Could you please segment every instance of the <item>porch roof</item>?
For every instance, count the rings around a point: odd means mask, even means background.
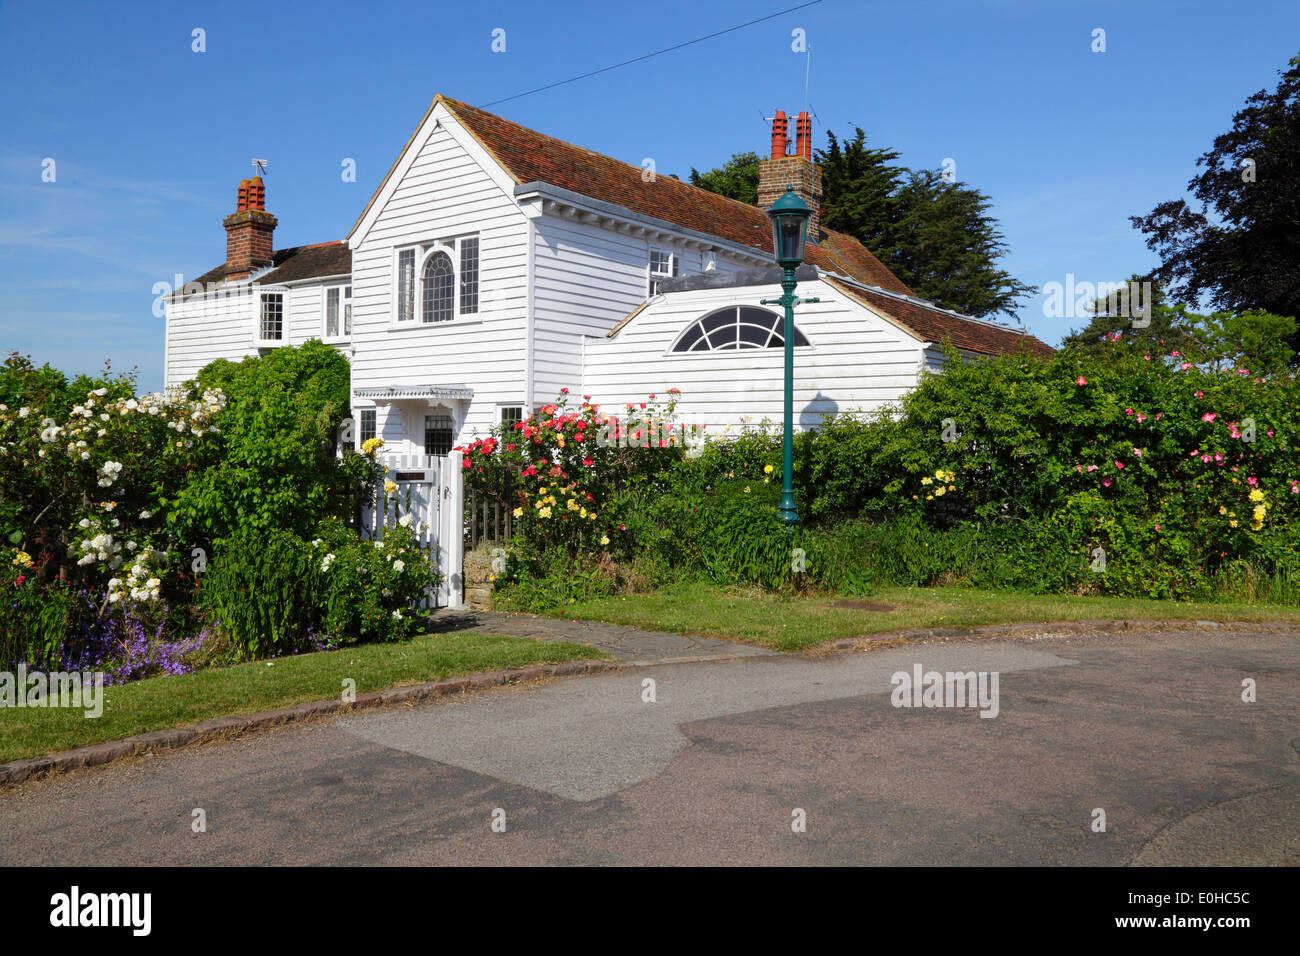
[[[354,397],[373,400],[381,404],[399,400],[470,400],[473,396],[473,389],[464,385],[389,385],[354,389]]]

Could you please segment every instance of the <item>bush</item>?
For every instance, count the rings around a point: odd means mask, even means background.
[[[318,537],[308,542],[287,529],[266,533],[243,528],[215,556],[201,585],[202,603],[239,660],[275,657],[354,643],[397,640],[418,632],[423,616],[413,609],[428,587],[436,586],[440,578],[408,528],[400,526],[387,529],[382,541],[368,541],[336,520],[321,525]]]
[[[58,580],[45,585],[29,574],[24,574],[26,552],[0,549],[0,566],[3,570],[0,580],[0,670],[12,672],[19,662],[40,666],[57,659],[67,633],[73,602],[73,590]]]

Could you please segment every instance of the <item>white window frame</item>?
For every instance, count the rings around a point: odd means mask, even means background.
[[[367,437],[364,433],[363,426],[363,416],[367,414],[374,416],[374,433],[371,437],[380,437],[381,427],[378,414],[378,408],[374,406],[356,408],[354,412],[354,432],[356,448],[360,450]]]
[[[290,345],[290,296],[288,288],[259,288],[254,291],[252,306],[253,318],[253,345],[260,349],[280,347]],[[264,338],[262,334],[262,315],[264,298],[271,295],[279,296],[281,304],[280,329],[281,334],[279,338]]]
[[[648,296],[653,297],[660,294],[658,285],[661,281],[675,277],[679,274],[680,264],[680,257],[674,250],[660,247],[652,247],[649,251],[647,271],[648,271]],[[655,254],[668,257],[668,271],[656,271],[655,266]]]
[[[468,234],[394,247],[392,260],[393,268],[391,291],[393,305],[389,326],[390,330],[426,329],[477,323],[483,320],[482,252],[483,246],[481,233]],[[452,319],[430,322],[423,321],[424,269],[429,259],[440,251],[451,261],[452,275]],[[479,239],[479,278],[475,312],[462,311],[461,286],[462,275],[461,252],[462,241],[471,239]],[[398,318],[399,265],[401,252],[414,252],[413,299],[412,317],[403,321]]]
[[[417,321],[418,297],[415,290],[418,284],[418,270],[421,257],[418,245],[393,249],[393,274],[391,292],[392,297],[391,324],[395,327],[403,328],[415,325]],[[401,319],[401,285],[400,278],[402,254],[409,251],[412,255],[411,290],[411,314],[405,319]]]
[[[662,354],[664,358],[674,359],[738,355],[745,356],[752,360],[761,355],[771,355],[782,356],[784,349],[784,343],[780,346],[729,349],[712,347],[707,349],[677,351],[676,346],[691,329],[706,318],[723,311],[745,308],[752,308],[760,311],[773,313],[779,322],[784,314],[776,309],[744,303],[736,303],[728,305],[715,306],[700,314],[683,326]],[[794,324],[794,330],[805,337],[806,345],[794,344],[795,352],[811,352],[817,349],[797,320]],[[731,358],[722,358],[723,361],[731,361]]]
[[[516,402],[501,402],[497,404],[496,425],[504,425],[504,414],[507,409],[517,409],[519,412],[519,422],[527,421],[528,411],[527,403],[522,401]]]
[[[331,284],[324,286],[321,291],[321,340],[326,343],[345,343],[350,341],[351,333],[347,317],[348,311],[352,306],[351,289],[351,282]],[[339,313],[338,317],[339,329],[338,334],[331,336],[329,332],[329,321],[328,312],[330,291],[338,291],[339,307]]]

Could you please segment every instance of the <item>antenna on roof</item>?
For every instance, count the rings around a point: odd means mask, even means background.
[[[254,173],[259,176],[266,172],[268,164],[266,159],[253,158],[251,162],[254,169]]]
[[[810,74],[811,52],[811,45],[809,44],[806,49],[805,79],[804,96],[804,110],[808,111],[808,91]]]

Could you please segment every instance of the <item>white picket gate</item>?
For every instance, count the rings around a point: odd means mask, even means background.
[[[372,541],[382,539],[385,528],[394,526],[401,517],[409,514],[419,544],[442,575],[441,585],[427,593],[421,607],[428,610],[438,607],[459,607],[463,605],[463,489],[461,452],[453,451],[448,456],[396,455],[380,456],[379,461],[390,470],[384,477],[398,485],[393,493],[387,494],[380,488],[372,505],[362,511],[360,533]]]

